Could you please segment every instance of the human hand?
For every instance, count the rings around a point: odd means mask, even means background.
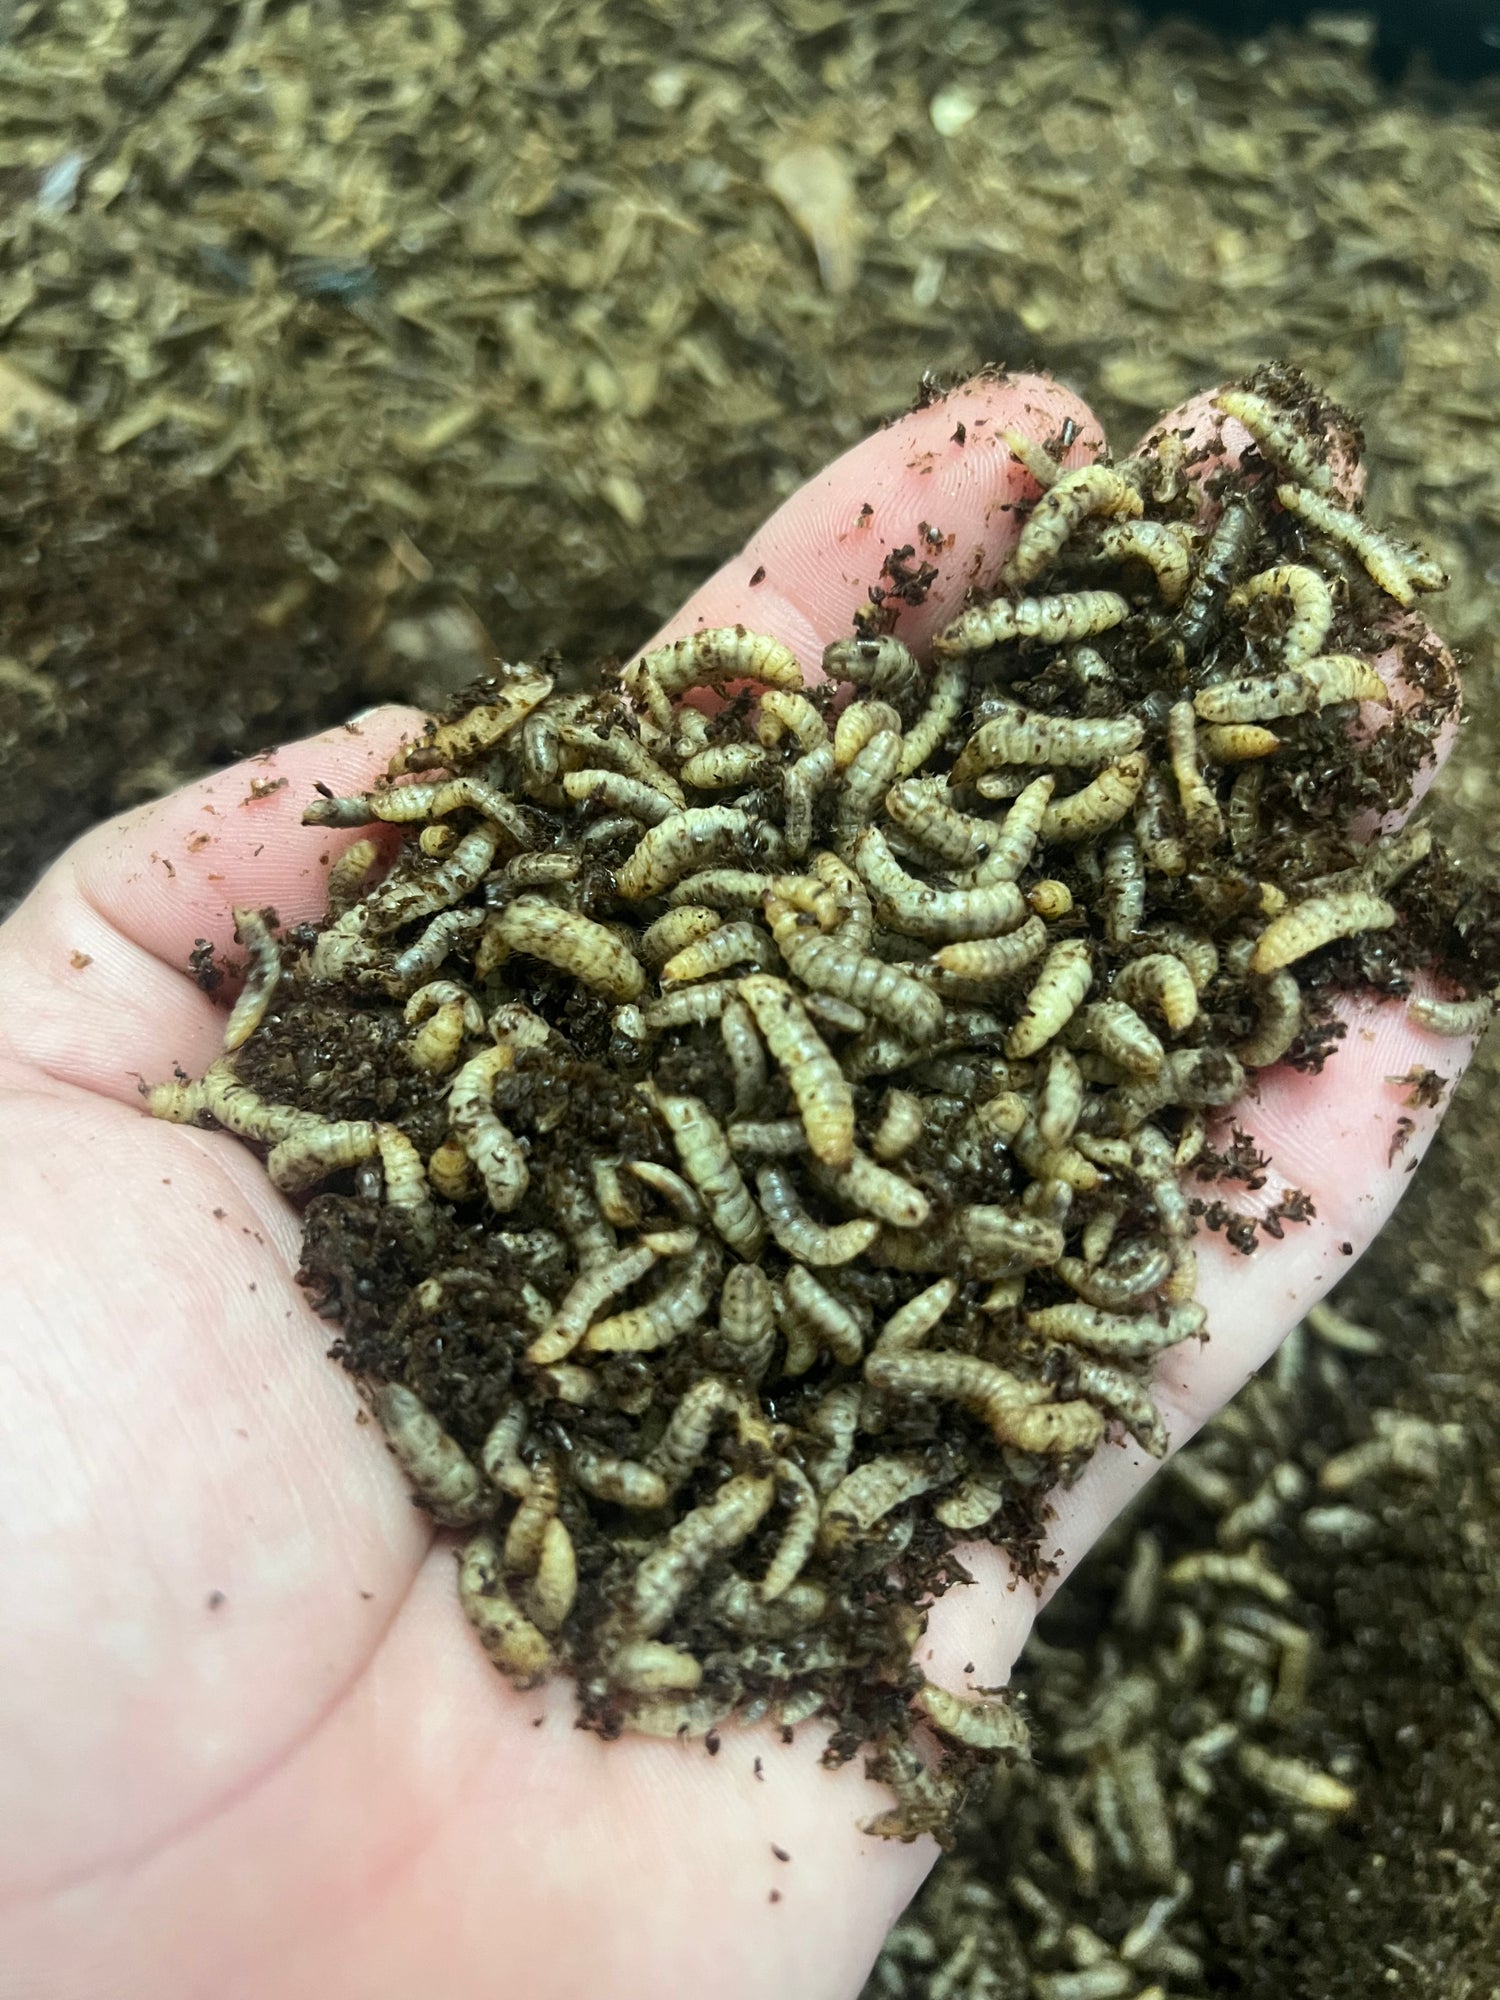
[[[195,939],[230,945],[230,905],[275,906],[286,922],[316,916],[339,837],[297,823],[315,779],[346,793],[366,787],[416,716],[390,710],[198,784],[85,838],[0,933],[0,1223],[14,1302],[0,1336],[0,1575],[0,1996],[136,2000],[393,2000],[419,1990],[449,2000],[512,1990],[532,1996],[849,1996],[934,1855],[857,1832],[885,1801],[853,1766],[821,1770],[806,1727],[788,1747],[771,1730],[724,1731],[722,1750],[629,1737],[608,1745],[576,1729],[566,1683],[520,1695],[494,1673],[453,1602],[450,1550],[415,1509],[376,1432],[357,1428],[354,1386],[323,1358],[328,1336],[296,1284],[299,1220],[238,1141],[142,1117],[136,1076],[200,1071],[218,1048],[223,1016],[182,972]],[[999,436],[1009,426],[1040,440],[1076,425],[1069,463],[1090,459],[1102,440],[1089,412],[1051,382],[982,379],[860,445],[788,502],[662,635],[740,622],[782,637],[809,667],[848,624],[889,550],[910,544],[939,570],[930,595],[898,628],[917,646],[1001,565],[1028,482]],[[1399,1007],[1359,1004],[1341,1050],[1320,1078],[1274,1071],[1242,1114],[1284,1183],[1312,1193],[1317,1219],[1247,1263],[1212,1235],[1197,1244],[1212,1341],[1168,1353],[1155,1390],[1176,1444],[1231,1395],[1384,1223],[1436,1121],[1386,1081],[1417,1063],[1456,1076],[1466,1051],[1416,1030]],[[978,1582],[938,1605],[920,1653],[929,1677],[956,1686],[1004,1681],[1037,1608],[992,1550],[966,1556]],[[1055,1507],[1053,1548],[1063,1574],[1156,1467],[1130,1442],[1105,1448]],[[1394,1163],[1387,1154],[1400,1115],[1419,1127]]]

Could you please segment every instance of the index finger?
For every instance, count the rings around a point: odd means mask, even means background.
[[[651,642],[653,647],[704,629],[742,625],[788,644],[805,669],[816,669],[825,646],[852,631],[854,615],[876,589],[886,589],[900,638],[918,650],[962,608],[968,590],[992,586],[1039,489],[1004,441],[1007,430],[1051,447],[1065,467],[1090,463],[1104,447],[1103,429],[1086,405],[1066,387],[1042,375],[997,373],[978,376],[855,445],[785,501],[738,554],[703,584]]]

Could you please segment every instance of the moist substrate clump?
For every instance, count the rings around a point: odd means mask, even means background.
[[[1338,497],[1358,429],[1289,370],[1267,369],[1220,399],[1256,441],[1234,460],[1164,430],[1135,458],[1073,470],[1015,439],[1038,491],[995,596],[970,604],[919,661],[891,631],[890,592],[826,655],[816,688],[784,645],[741,628],[692,634],[582,694],[527,666],[473,685],[370,795],[313,800],[309,823],[402,832],[358,839],[333,867],[327,920],[278,940],[268,913],[236,913],[251,969],[210,1072],[152,1093],[158,1115],[211,1120],[266,1149],[272,1179],[307,1202],[303,1276],[425,1507],[468,1537],[459,1559],[461,1602],[493,1660],[523,1686],[566,1669],[591,1728],[707,1735],[730,1718],[832,1719],[832,1758],[866,1750],[899,1799],[880,1831],[943,1831],[975,1763],[1025,1750],[1025,1723],[1007,1696],[956,1697],[910,1664],[926,1605],[963,1572],[955,1546],[988,1539],[1037,1577],[1048,1496],[1114,1434],[1166,1451],[1150,1377],[1164,1349],[1203,1333],[1192,1238],[1201,1219],[1246,1252],[1312,1214],[1295,1188],[1254,1218],[1233,1202],[1267,1167],[1228,1114],[1262,1068],[1338,1060],[1337,994],[1440,983],[1454,998],[1409,1002],[1429,1027],[1471,1033],[1499,972],[1493,908],[1413,824],[1393,827],[1457,697],[1451,665],[1411,606],[1442,574]],[[909,1741],[922,1720],[952,1747],[935,1773]]]

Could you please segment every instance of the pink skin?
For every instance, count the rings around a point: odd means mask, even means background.
[[[196,937],[230,945],[229,905],[273,903],[288,921],[319,913],[327,862],[349,838],[297,826],[314,779],[353,791],[378,774],[413,713],[389,710],[189,788],[84,838],[0,932],[0,1223],[15,1239],[0,1261],[16,1277],[0,1340],[0,1688],[0,1987],[53,2000],[393,2000],[419,1990],[454,2000],[511,1990],[542,2000],[599,1991],[617,2000],[850,1996],[934,1853],[862,1837],[856,1823],[886,1802],[855,1766],[821,1771],[811,1730],[789,1748],[764,1732],[725,1731],[721,1753],[630,1738],[608,1747],[573,1729],[566,1685],[520,1696],[490,1669],[454,1605],[450,1542],[433,1538],[325,1350],[329,1336],[296,1286],[298,1222],[235,1140],[143,1119],[135,1079],[201,1069],[217,1048],[223,1016],[180,969]],[[955,538],[930,603],[902,629],[920,641],[998,566],[1014,530],[1000,503],[1032,491],[995,436],[1007,424],[1047,436],[1072,414],[1086,459],[1098,429],[1063,389],[1035,380],[978,383],[858,446],[777,513],[745,552],[700,590],[668,633],[741,620],[784,636],[809,666],[847,623],[885,553],[929,522]],[[1385,1078],[1421,1063],[1456,1077],[1467,1051],[1413,1030],[1397,1008],[1353,1006],[1350,1036],[1322,1079],[1272,1074],[1244,1115],[1285,1178],[1315,1195],[1319,1218],[1247,1263],[1210,1236],[1200,1246],[1212,1339],[1169,1356],[1159,1386],[1177,1443],[1234,1392],[1384,1223],[1436,1124],[1430,1111],[1394,1165],[1385,1158],[1403,1097]],[[921,1656],[952,1684],[1003,1682],[1035,1614],[1034,1596],[981,1550],[982,1582],[940,1606]],[[1055,1510],[1062,1575],[1155,1468],[1127,1444],[1108,1448]],[[251,799],[252,779],[288,784]]]

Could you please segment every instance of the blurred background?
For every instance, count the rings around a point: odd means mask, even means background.
[[[6,902],[84,825],[218,764],[392,696],[432,702],[491,661],[558,649],[577,670],[631,649],[805,476],[939,378],[992,362],[1050,368],[1093,402],[1123,449],[1164,405],[1273,357],[1297,361],[1366,421],[1373,513],[1435,549],[1455,580],[1436,617],[1467,654],[1471,713],[1439,809],[1464,856],[1494,866],[1500,520],[1500,8],[1456,0],[1346,14],[1239,1],[1191,13],[1033,0],[562,0],[520,8],[488,0],[10,2],[0,14],[0,890]],[[1037,1768],[1002,1781],[889,1944],[870,1991],[897,2000],[1494,1997],[1500,1948],[1500,1394],[1492,1347],[1500,1277],[1500,1056],[1482,1056],[1397,1222],[1323,1315],[1151,1494],[1049,1616],[1023,1670],[1040,1738]],[[1211,1551],[1249,1553],[1257,1582],[1213,1582]]]

